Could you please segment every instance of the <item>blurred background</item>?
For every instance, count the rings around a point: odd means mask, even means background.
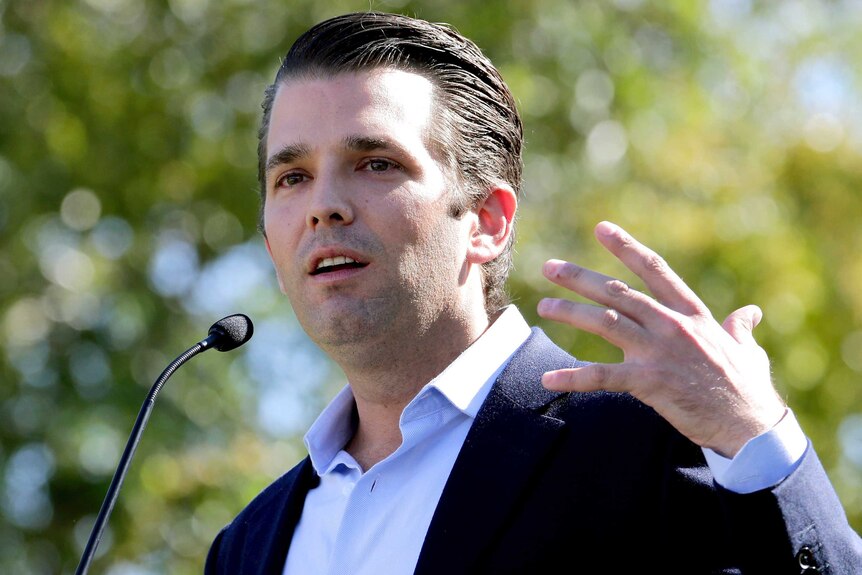
[[[422,1],[272,0],[0,0],[0,542],[0,573],[73,573],[145,392],[170,360],[204,336],[212,321],[240,311],[255,319],[256,337],[239,351],[192,360],[164,388],[101,544],[93,572],[123,575],[200,573],[211,538],[254,494],[304,456],[301,435],[328,399],[344,384],[343,376],[304,336],[280,293],[256,227],[256,135],[261,95],[294,37],[322,18],[371,7],[450,23],[477,43],[498,65],[518,99],[526,125],[526,177],[512,294],[525,314],[581,359],[617,361],[621,353],[599,339],[537,321],[534,307],[540,297],[560,293],[540,278],[541,261],[558,256],[634,281],[592,238],[592,226],[602,219],[615,220],[665,256],[720,318],[748,302],[761,304],[766,318],[755,334],[772,358],[775,381],[815,443],[856,529],[862,530],[862,77],[862,1],[794,0],[773,3],[736,0],[647,2],[643,0],[446,0]]]

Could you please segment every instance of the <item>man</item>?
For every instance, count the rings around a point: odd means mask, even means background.
[[[762,315],[754,305],[737,310],[721,324],[659,257],[610,222],[597,225],[596,238],[645,282],[653,297],[634,291],[623,283],[566,262],[550,260],[543,271],[549,279],[598,303],[594,306],[549,298],[538,305],[541,316],[601,335],[626,352],[620,365],[585,364],[565,354],[506,303],[502,285],[508,273],[521,168],[521,124],[510,92],[492,65],[472,43],[445,27],[400,16],[370,13],[341,16],[313,27],[294,44],[266,95],[259,150],[263,233],[280,282],[306,332],[343,369],[349,384],[324,411],[305,437],[310,456],[264,491],[216,538],[207,561],[207,573],[504,573],[587,572],[742,573],[861,572],[862,549],[811,447],[770,383],[768,359],[750,334]]]

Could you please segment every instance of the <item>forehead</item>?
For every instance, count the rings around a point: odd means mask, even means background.
[[[283,146],[300,140],[309,145],[324,143],[328,137],[349,134],[383,135],[404,141],[407,145],[425,142],[431,125],[434,95],[433,84],[421,74],[393,69],[376,69],[368,71],[294,77],[283,80],[278,87],[273,104],[267,137],[267,150],[271,153]]]

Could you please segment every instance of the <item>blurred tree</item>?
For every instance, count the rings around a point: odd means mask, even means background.
[[[303,455],[300,436],[343,378],[303,336],[277,288],[256,227],[255,147],[260,97],[288,46],[301,31],[326,16],[369,8],[368,2],[152,0],[0,1],[0,374],[0,572],[72,573],[138,408],[153,380],[173,356],[204,336],[210,322],[239,310],[256,319],[256,339],[236,353],[193,360],[167,384],[130,471],[94,568],[110,574],[199,573],[211,538],[249,498]],[[796,0],[772,4],[744,1],[684,2],[525,0],[387,1],[370,5],[452,24],[480,45],[500,67],[519,99],[527,130],[526,176],[512,293],[531,321],[538,298],[558,292],[540,278],[541,261],[560,256],[630,279],[590,238],[594,222],[614,219],[661,252],[720,317],[749,302],[760,303],[767,316],[756,334],[773,359],[775,379],[818,447],[857,530],[862,529],[862,324],[862,227],[862,116],[859,99],[862,8],[855,2]],[[615,360],[619,352],[593,337],[544,324],[554,339],[584,359]]]

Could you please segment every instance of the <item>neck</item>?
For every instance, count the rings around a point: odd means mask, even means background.
[[[400,447],[402,438],[399,425],[401,414],[406,406],[426,384],[439,374],[476,340],[490,324],[485,314],[473,321],[464,323],[440,322],[408,341],[375,342],[373,346],[366,346],[365,353],[340,356],[339,362],[349,381],[355,398],[359,422],[356,433],[345,448],[365,471]]]

